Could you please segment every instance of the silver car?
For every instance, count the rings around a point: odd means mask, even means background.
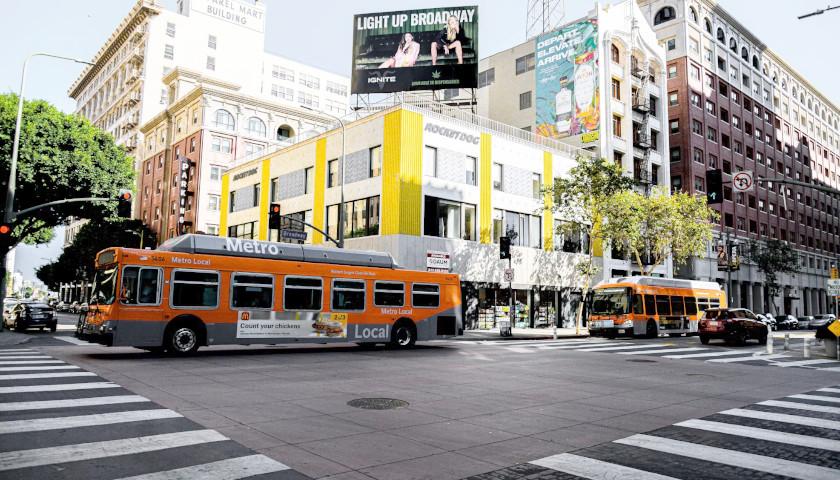
[[[813,315],[813,319],[810,324],[810,328],[818,328],[824,326],[833,322],[837,317],[833,314],[818,314],[814,316]]]

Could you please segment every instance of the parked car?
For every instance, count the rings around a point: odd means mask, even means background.
[[[70,305],[65,302],[61,301],[56,304],[55,309],[58,312],[67,312]]]
[[[771,330],[777,330],[777,323],[775,319],[772,315],[768,314],[758,314],[758,313],[754,315],[756,315],[760,321],[761,321],[767,326],[771,328]]]
[[[79,305],[80,305],[78,301],[74,301],[68,306],[68,311],[72,313],[79,313]]]
[[[84,313],[88,312],[89,308],[89,304],[86,302],[80,304],[78,309],[78,313]]]
[[[791,315],[779,315],[775,317],[779,330],[794,330],[798,329],[798,322],[797,318]]]
[[[812,328],[812,322],[814,321],[814,317],[812,316],[801,316],[797,318],[798,324],[798,328],[801,329],[807,329]]]
[[[819,314],[814,316],[811,322],[811,328],[819,328],[823,326],[828,325],[833,322],[837,317],[833,314]]]
[[[765,344],[768,336],[767,325],[760,320],[754,313],[747,309],[737,308],[714,308],[705,311],[699,323],[699,336],[702,344],[708,344],[711,339],[721,339],[731,344],[744,345],[747,340],[756,340],[761,344]]]
[[[49,328],[51,332],[55,332],[57,327],[57,320],[52,309],[45,303],[29,301],[20,301],[4,312],[3,318],[4,326],[19,332],[21,332],[29,328],[39,328],[42,332],[45,328]]]

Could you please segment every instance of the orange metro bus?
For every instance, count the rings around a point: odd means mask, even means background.
[[[192,234],[187,234],[169,240],[155,250],[112,248],[101,251],[96,258],[96,272],[89,310],[78,326],[77,337],[110,346],[131,346],[150,350],[186,354],[194,352],[201,346],[233,344],[330,343],[353,342],[363,344],[389,343],[395,347],[410,348],[416,341],[449,338],[463,333],[459,276],[455,274],[415,271],[399,268],[389,253],[360,251]]]
[[[696,335],[703,312],[710,308],[726,307],[726,296],[718,283],[642,276],[614,278],[594,286],[589,315],[589,330],[591,336],[604,336],[610,338],[618,336],[644,336],[650,338],[658,337],[660,333],[666,333],[670,336],[689,335]]]

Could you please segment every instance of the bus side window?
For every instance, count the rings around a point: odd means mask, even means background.
[[[120,299],[121,303],[130,305],[137,304],[137,290],[138,278],[140,267],[129,266],[124,268],[123,271],[120,292]]]
[[[683,302],[683,297],[679,296],[671,296],[671,307],[672,315],[679,315],[681,316],[685,314],[685,310]]]
[[[650,294],[646,294],[644,297],[645,311],[648,316],[652,316],[656,315],[655,295]]]
[[[396,282],[374,281],[374,306],[382,306],[399,307],[404,305],[405,301],[405,284],[400,282]]]
[[[686,297],[685,300],[686,311],[686,315],[696,315],[698,312],[697,298],[693,297]]]
[[[287,276],[284,280],[284,310],[321,310],[323,287],[323,282],[321,278],[317,277],[291,277]]]
[[[273,276],[267,275],[244,273],[233,273],[232,281],[231,308],[238,308],[272,309],[273,300],[274,280]]]
[[[219,288],[219,273],[211,271],[185,270],[174,270],[173,275],[171,294],[172,307],[215,308],[218,306]]]
[[[133,266],[129,266],[124,269],[120,297],[121,303],[129,305],[154,305],[159,304],[160,292],[160,270],[157,268],[145,268]]]
[[[333,310],[340,311],[365,311],[365,299],[366,291],[364,280],[335,279],[332,282],[332,301],[331,306]]]
[[[632,294],[632,313],[635,314],[643,315],[644,311],[643,296],[640,294]]]
[[[667,316],[671,314],[670,301],[669,297],[665,296],[657,295],[656,298],[657,307],[657,311],[658,315],[663,316]]]
[[[412,304],[416,307],[424,307],[431,308],[438,307],[440,303],[440,289],[439,285],[431,284],[412,284]]]

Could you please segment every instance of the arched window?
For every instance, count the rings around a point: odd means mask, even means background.
[[[658,25],[665,22],[672,20],[676,18],[675,9],[669,6],[661,9],[656,13],[654,20],[654,25]]]
[[[746,47],[742,47],[741,52],[741,56],[744,61],[749,61],[749,52],[747,48]]]
[[[712,26],[711,21],[707,18],[705,18],[704,21],[705,27],[705,31],[706,29],[707,33],[712,34]]]
[[[695,23],[699,22],[698,21],[698,16],[696,10],[692,7],[690,7],[690,19]]]
[[[264,122],[260,119],[256,117],[250,117],[248,121],[248,126],[247,131],[251,134],[256,136],[265,137],[266,135],[266,126]]]
[[[235,121],[233,115],[225,109],[220,109],[216,111],[215,119],[216,127],[219,128],[223,128],[229,130],[235,130]]]
[[[719,27],[717,30],[717,40],[721,43],[725,45],[726,41],[725,39],[725,35],[723,29]]]
[[[284,141],[289,139],[294,136],[294,132],[292,128],[288,125],[283,125],[278,127],[276,132],[277,136],[277,140]]]
[[[761,68],[759,66],[759,60],[757,56],[755,55],[753,55],[752,60],[752,64],[753,68],[757,69]]]
[[[611,59],[613,63],[619,64],[620,62],[620,53],[618,48],[615,44],[611,44]]]
[[[738,49],[737,41],[736,40],[734,37],[731,37],[729,43],[729,47],[731,51],[737,53]]]

